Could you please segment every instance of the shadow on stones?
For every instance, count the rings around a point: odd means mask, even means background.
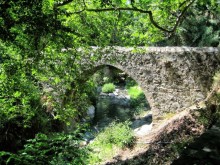
[[[135,129],[147,124],[148,125],[150,125],[152,122],[152,114],[147,114],[146,116],[136,119],[132,122],[131,128],[134,129]]]
[[[194,164],[203,165],[220,165],[220,119],[216,124],[211,127],[208,131],[203,134],[198,138],[183,151],[180,157],[173,162],[172,165],[190,165]]]

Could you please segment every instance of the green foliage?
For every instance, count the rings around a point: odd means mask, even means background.
[[[178,27],[177,32],[169,41],[168,39],[168,44],[175,45],[196,46],[212,46],[216,47],[219,46],[220,42],[220,28],[219,30],[220,23],[220,19],[219,17],[220,13],[220,9],[218,0],[206,1],[208,0],[202,0],[196,2],[187,13],[185,18],[183,22],[179,28]]]
[[[131,123],[132,122],[126,121],[122,123],[119,123],[113,122],[101,132],[99,133],[95,139],[89,146],[92,150],[92,151],[90,154],[90,164],[95,164],[101,161],[102,161],[106,160],[114,155],[116,150],[117,150],[117,147],[121,148],[128,147],[133,145],[135,139],[134,136],[132,129],[129,127]]]
[[[143,107],[147,105],[147,101],[143,92],[139,86],[132,86],[134,87],[130,87],[128,90],[128,93],[130,97],[131,101],[131,106],[134,107]]]
[[[121,148],[128,146],[132,144],[134,139],[132,131],[133,130],[129,127],[131,123],[128,121],[124,121],[126,122],[120,123],[112,122],[108,127],[104,129],[104,131],[97,135],[95,142],[94,141],[93,145],[100,144],[107,144],[107,143],[115,145]]]
[[[102,88],[102,92],[105,93],[112,93],[115,89],[115,85],[112,83],[106,83],[108,84],[104,84]]]
[[[103,81],[103,77],[101,72],[99,71],[97,71],[92,77],[92,79],[96,86],[102,85]]]
[[[29,123],[31,118],[34,116],[35,112],[30,110],[33,108],[37,109],[38,107],[37,103],[39,103],[40,95],[38,88],[32,83],[24,73],[24,72],[20,71],[18,68],[20,64],[12,60],[9,60],[2,65],[1,66],[1,86],[0,90],[1,96],[0,101],[2,106],[1,107],[1,114],[7,116],[8,120],[12,119],[17,116],[21,116],[25,117],[23,125],[25,126],[23,127],[28,127],[28,123]]]
[[[40,165],[45,164],[49,164],[53,165],[58,164],[71,164],[75,165],[82,164],[87,164],[87,160],[88,150],[85,148],[81,148],[79,144],[79,138],[76,137],[80,135],[78,135],[76,131],[75,133],[71,134],[62,134],[64,133],[55,134],[48,136],[44,134],[37,134],[35,138],[33,139],[28,140],[27,144],[23,147],[25,148],[21,150],[16,154],[13,154],[4,152],[0,152],[0,158],[1,164],[3,163],[21,165],[39,164]]]
[[[103,82],[105,83],[109,83],[110,81],[109,77],[103,77]]]
[[[188,1],[183,4],[184,0],[166,1],[154,0],[156,1],[134,1],[131,3],[128,1],[89,1],[89,2],[80,0],[78,1],[64,1],[62,6],[62,1],[42,0],[40,4],[41,13],[43,18],[47,21],[49,25],[53,26],[61,31],[68,32],[75,38],[74,43],[79,46],[79,44],[100,45],[98,46],[113,45],[148,45],[162,39],[166,34],[162,33],[156,26],[152,26],[152,22],[149,18],[147,12],[140,13],[141,10],[146,11],[153,11],[154,22],[157,22],[159,26],[169,30],[174,27],[177,15],[188,5]],[[130,8],[134,10],[117,10],[117,8]],[[58,20],[50,19],[52,20],[47,20],[50,15],[53,18],[58,18]],[[97,9],[105,9],[110,8],[113,10],[103,10],[103,12]],[[46,30],[52,31],[55,29],[51,28]],[[59,30],[58,37],[60,34]]]
[[[128,93],[131,98],[136,99],[139,97],[141,96],[139,95],[143,95],[143,92],[139,86],[132,86],[134,87],[130,87],[128,90]]]
[[[23,57],[22,50],[11,44],[0,42],[0,106],[0,150],[10,151],[15,152],[22,147],[26,139],[33,138],[37,132],[44,132],[42,133],[58,131],[63,127],[62,120],[68,124],[69,118],[78,119],[82,115],[87,105],[85,103],[88,97],[85,93],[91,89],[88,87],[82,87],[77,84],[74,76],[69,76],[70,72],[74,72],[72,68],[72,64],[68,62],[71,58],[68,53],[61,53],[54,50],[53,53],[54,57],[47,57],[48,53],[52,53],[52,49],[48,45],[44,55],[46,58],[35,63],[32,59]],[[75,82],[76,86],[72,86],[73,82]],[[77,90],[79,93],[73,92],[73,90]],[[65,71],[66,75],[63,74]]]
[[[126,84],[125,88],[128,89],[131,87],[138,85],[137,84],[137,82],[131,78],[127,78],[126,80]]]
[[[26,69],[27,61],[22,59],[21,55],[19,53],[18,49],[10,45],[2,43],[1,41],[0,46],[1,53],[0,56],[0,119],[0,140],[1,150],[12,151],[16,151],[20,147],[26,139],[34,136],[36,132],[41,131],[47,131],[51,128],[49,122],[51,121],[42,107],[41,109],[40,100],[40,90],[37,85],[33,78]]]
[[[42,9],[43,13],[48,14],[53,11],[54,3],[56,1],[52,0],[43,0],[42,3]]]
[[[172,0],[163,1],[159,0],[151,1],[146,0],[138,1],[115,0],[107,1],[82,1],[84,0],[74,1],[42,0],[26,2],[20,0],[16,2],[12,0],[3,0],[0,6],[2,13],[0,17],[1,22],[0,31],[1,31],[0,38],[6,41],[12,42],[27,52],[28,49],[30,54],[38,59],[42,57],[42,50],[48,45],[52,45],[59,49],[66,48],[79,47],[91,45],[105,46],[108,45],[135,46],[140,45],[151,45],[166,38],[170,34],[164,33],[164,28],[168,31],[172,30],[176,23],[176,21],[181,12],[183,12],[192,1],[176,0]],[[210,1],[206,0],[198,1],[199,7],[190,7],[195,11],[195,15],[190,16],[190,11],[186,19],[190,20],[198,14],[203,13],[204,10],[209,11],[219,12],[218,1],[214,0]],[[208,22],[216,22],[216,18],[212,19]],[[151,12],[153,19],[149,17]],[[211,8],[206,9],[205,5]],[[219,16],[216,12],[215,16]],[[190,27],[195,28],[196,25]]]

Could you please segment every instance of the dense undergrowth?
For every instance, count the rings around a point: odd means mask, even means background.
[[[91,142],[88,146],[92,151],[89,156],[89,163],[92,164],[98,164],[99,162],[103,162],[113,157],[117,152],[117,150],[127,147],[132,147],[133,143],[134,143],[135,139],[133,132],[133,131],[130,127],[131,122],[128,121],[116,123],[118,122],[114,121],[102,131],[98,133],[94,141]]]
[[[82,164],[86,165],[88,160],[88,154],[89,150],[80,146],[80,133],[76,131],[76,132],[71,133],[67,134],[61,133],[56,133],[48,135],[44,134],[37,134],[35,138],[33,139],[28,140],[23,149],[20,150],[16,153],[4,152],[0,152],[0,164],[6,164],[10,165],[14,164],[19,165],[29,165],[33,164],[40,165],[48,164],[53,165],[76,164]]]
[[[116,152],[118,150],[125,147],[132,147],[135,139],[132,129],[130,127],[131,123],[127,121],[122,123],[114,121],[97,135],[94,141],[91,142],[88,146],[82,145],[82,140],[83,130],[78,129],[74,132],[68,133],[69,134],[61,133],[55,133],[48,135],[40,133],[36,135],[35,139],[29,139],[22,149],[15,153],[8,152],[4,151],[0,152],[0,164],[4,165],[5,164],[10,165],[14,164],[19,165],[29,165],[33,164],[40,165],[46,164],[53,165],[65,165],[63,164],[84,165],[90,164],[92,165],[110,159]]]

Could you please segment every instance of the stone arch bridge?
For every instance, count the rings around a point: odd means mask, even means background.
[[[151,107],[154,116],[159,116],[165,113],[172,113],[179,112],[190,106],[203,100],[206,98],[208,93],[211,89],[214,75],[220,68],[220,48],[205,47],[201,48],[185,47],[139,47],[135,48],[117,47],[111,47],[100,49],[102,48],[93,47],[91,51],[86,53],[82,51],[83,56],[83,60],[79,62],[82,68],[82,75],[87,76],[96,72],[98,68],[104,65],[111,65],[125,72],[137,82],[144,92],[147,99]]]

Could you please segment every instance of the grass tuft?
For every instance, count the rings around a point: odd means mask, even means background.
[[[135,138],[132,130],[130,127],[131,122],[127,121],[118,123],[114,121],[100,133],[97,136],[93,142],[89,144],[89,146],[92,151],[90,154],[90,161],[89,159],[90,164],[96,164],[103,161],[107,160],[115,156],[116,152],[118,149],[128,147],[133,145]]]
[[[106,83],[108,84],[104,84],[104,86],[102,88],[102,92],[105,93],[112,93],[115,89],[115,85],[112,83]]]

